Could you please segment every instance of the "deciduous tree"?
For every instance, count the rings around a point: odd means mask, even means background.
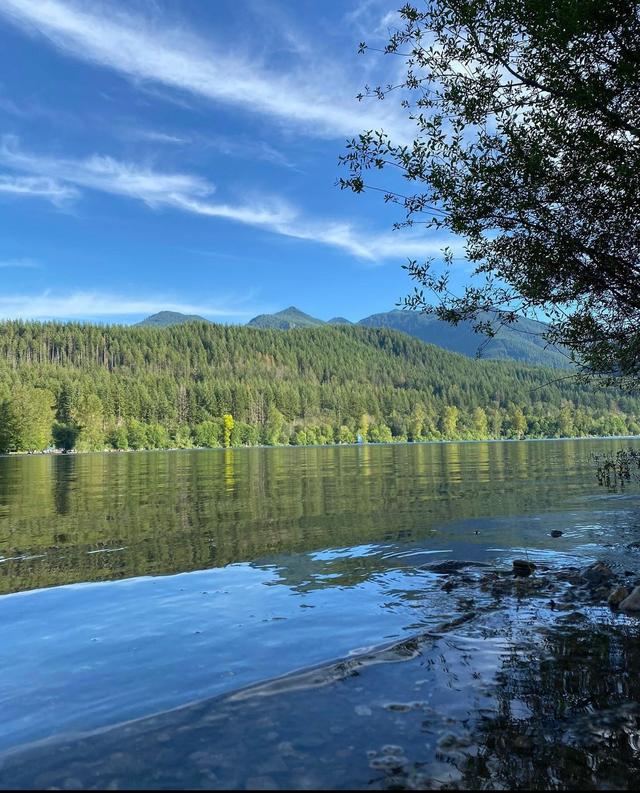
[[[475,266],[474,276],[462,291],[453,289],[450,276],[455,257],[449,250],[440,260],[414,261],[405,266],[418,285],[406,302],[409,307],[433,311],[451,323],[473,318],[477,328],[493,334],[498,324],[542,311],[552,321],[548,339],[568,346],[587,374],[599,374],[622,385],[636,385],[640,378],[640,13],[638,3],[627,0],[430,0],[401,8],[401,23],[383,50],[394,62],[389,64],[390,85],[366,89],[363,95],[391,101],[398,95],[416,133],[394,140],[383,131],[367,131],[350,143],[343,159],[351,171],[341,184],[359,193],[369,188],[382,189],[386,200],[401,205],[406,213],[397,225],[422,225],[451,232],[463,240],[466,258]],[[386,180],[379,183],[371,173],[385,170]],[[397,81],[398,59],[404,59],[403,76]]]

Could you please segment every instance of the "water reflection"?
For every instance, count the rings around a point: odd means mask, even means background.
[[[454,630],[418,636],[381,649],[107,731],[25,751],[6,758],[0,770],[0,785],[90,787],[245,789],[636,789],[640,779],[638,629],[628,623],[597,627],[586,618],[580,626],[558,624],[545,630],[543,638],[505,611],[472,628],[469,635]]]
[[[59,584],[181,572],[294,552],[393,541],[427,541],[463,522],[539,513],[574,505],[597,492],[588,458],[592,450],[610,448],[615,442],[570,441],[542,443],[434,444],[374,447],[240,450],[9,458],[0,458],[0,553],[6,560],[0,567],[0,593]],[[119,556],[89,553],[115,547],[124,549]]]
[[[0,695],[0,787],[211,787],[350,788],[632,786],[639,781],[639,628],[633,621],[589,605],[580,615],[552,610],[545,587],[499,593],[478,585],[484,567],[471,567],[451,582],[429,569],[429,563],[455,558],[505,567],[526,549],[532,559],[557,566],[597,556],[640,573],[640,550],[623,548],[637,538],[640,497],[599,491],[589,459],[592,450],[616,447],[614,442],[497,443],[0,458],[0,572],[2,629]]]

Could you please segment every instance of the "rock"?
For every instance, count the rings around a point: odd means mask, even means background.
[[[420,569],[439,574],[448,574],[457,573],[468,567],[489,567],[486,563],[471,561],[463,561],[450,560],[433,564],[421,565]]]
[[[640,611],[640,586],[637,586],[619,605],[620,610],[625,611]]]
[[[623,601],[629,596],[629,590],[624,586],[619,586],[612,589],[607,599],[608,604],[613,608],[618,608]]]
[[[583,570],[581,573],[581,578],[590,586],[595,588],[609,583],[613,580],[615,576],[612,570],[605,562],[597,561]]]
[[[528,576],[532,574],[536,568],[535,564],[529,561],[525,560],[513,560],[513,573],[518,576]]]
[[[580,624],[588,621],[588,618],[582,613],[578,611],[572,611],[571,613],[567,614],[560,619],[560,621],[566,624]]]
[[[564,570],[560,570],[557,574],[556,577],[558,581],[563,582],[569,583],[576,586],[582,583],[582,579],[578,571],[568,568]]]
[[[443,623],[436,627],[436,632],[445,632],[457,627],[475,618],[476,616],[476,612],[469,612],[450,621]]]
[[[560,530],[552,530],[550,534],[551,537],[556,538],[561,537],[563,534],[564,533]]]

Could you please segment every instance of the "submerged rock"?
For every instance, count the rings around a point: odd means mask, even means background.
[[[630,595],[620,602],[619,606],[620,610],[627,611],[640,611],[640,586],[636,586],[633,590]]]
[[[575,625],[585,623],[583,622],[588,622],[588,617],[581,612],[575,610],[570,613],[560,618],[560,621],[565,624]]]
[[[528,576],[532,574],[536,568],[536,565],[532,562],[525,560],[513,560],[513,573],[518,576]]]
[[[470,561],[465,561],[449,560],[443,562],[425,565],[421,565],[420,569],[440,574],[450,574],[459,572],[468,567],[478,567],[483,568],[488,567],[488,564],[482,562]]]
[[[608,604],[613,608],[618,608],[623,601],[630,595],[629,590],[624,586],[616,586],[610,593],[607,599]]]
[[[602,561],[598,561],[585,568],[581,573],[581,577],[590,587],[599,587],[611,582],[615,577],[614,573],[608,565]]]
[[[550,536],[554,538],[558,538],[562,536],[563,534],[564,533],[560,530],[552,530],[550,534]]]

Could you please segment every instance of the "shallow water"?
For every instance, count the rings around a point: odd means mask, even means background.
[[[443,577],[424,567],[433,562],[459,558],[503,567],[523,555],[553,568],[605,558],[618,567],[640,566],[640,551],[623,551],[625,544],[640,538],[640,498],[636,491],[609,493],[596,485],[590,453],[620,447],[621,441],[556,441],[175,452],[0,459],[0,592],[1,661],[0,786],[263,787],[579,786],[633,786],[640,778],[636,622],[598,606],[581,609],[582,618],[551,610],[546,596],[497,598],[477,587],[484,568],[472,568],[455,592],[443,589]]]

